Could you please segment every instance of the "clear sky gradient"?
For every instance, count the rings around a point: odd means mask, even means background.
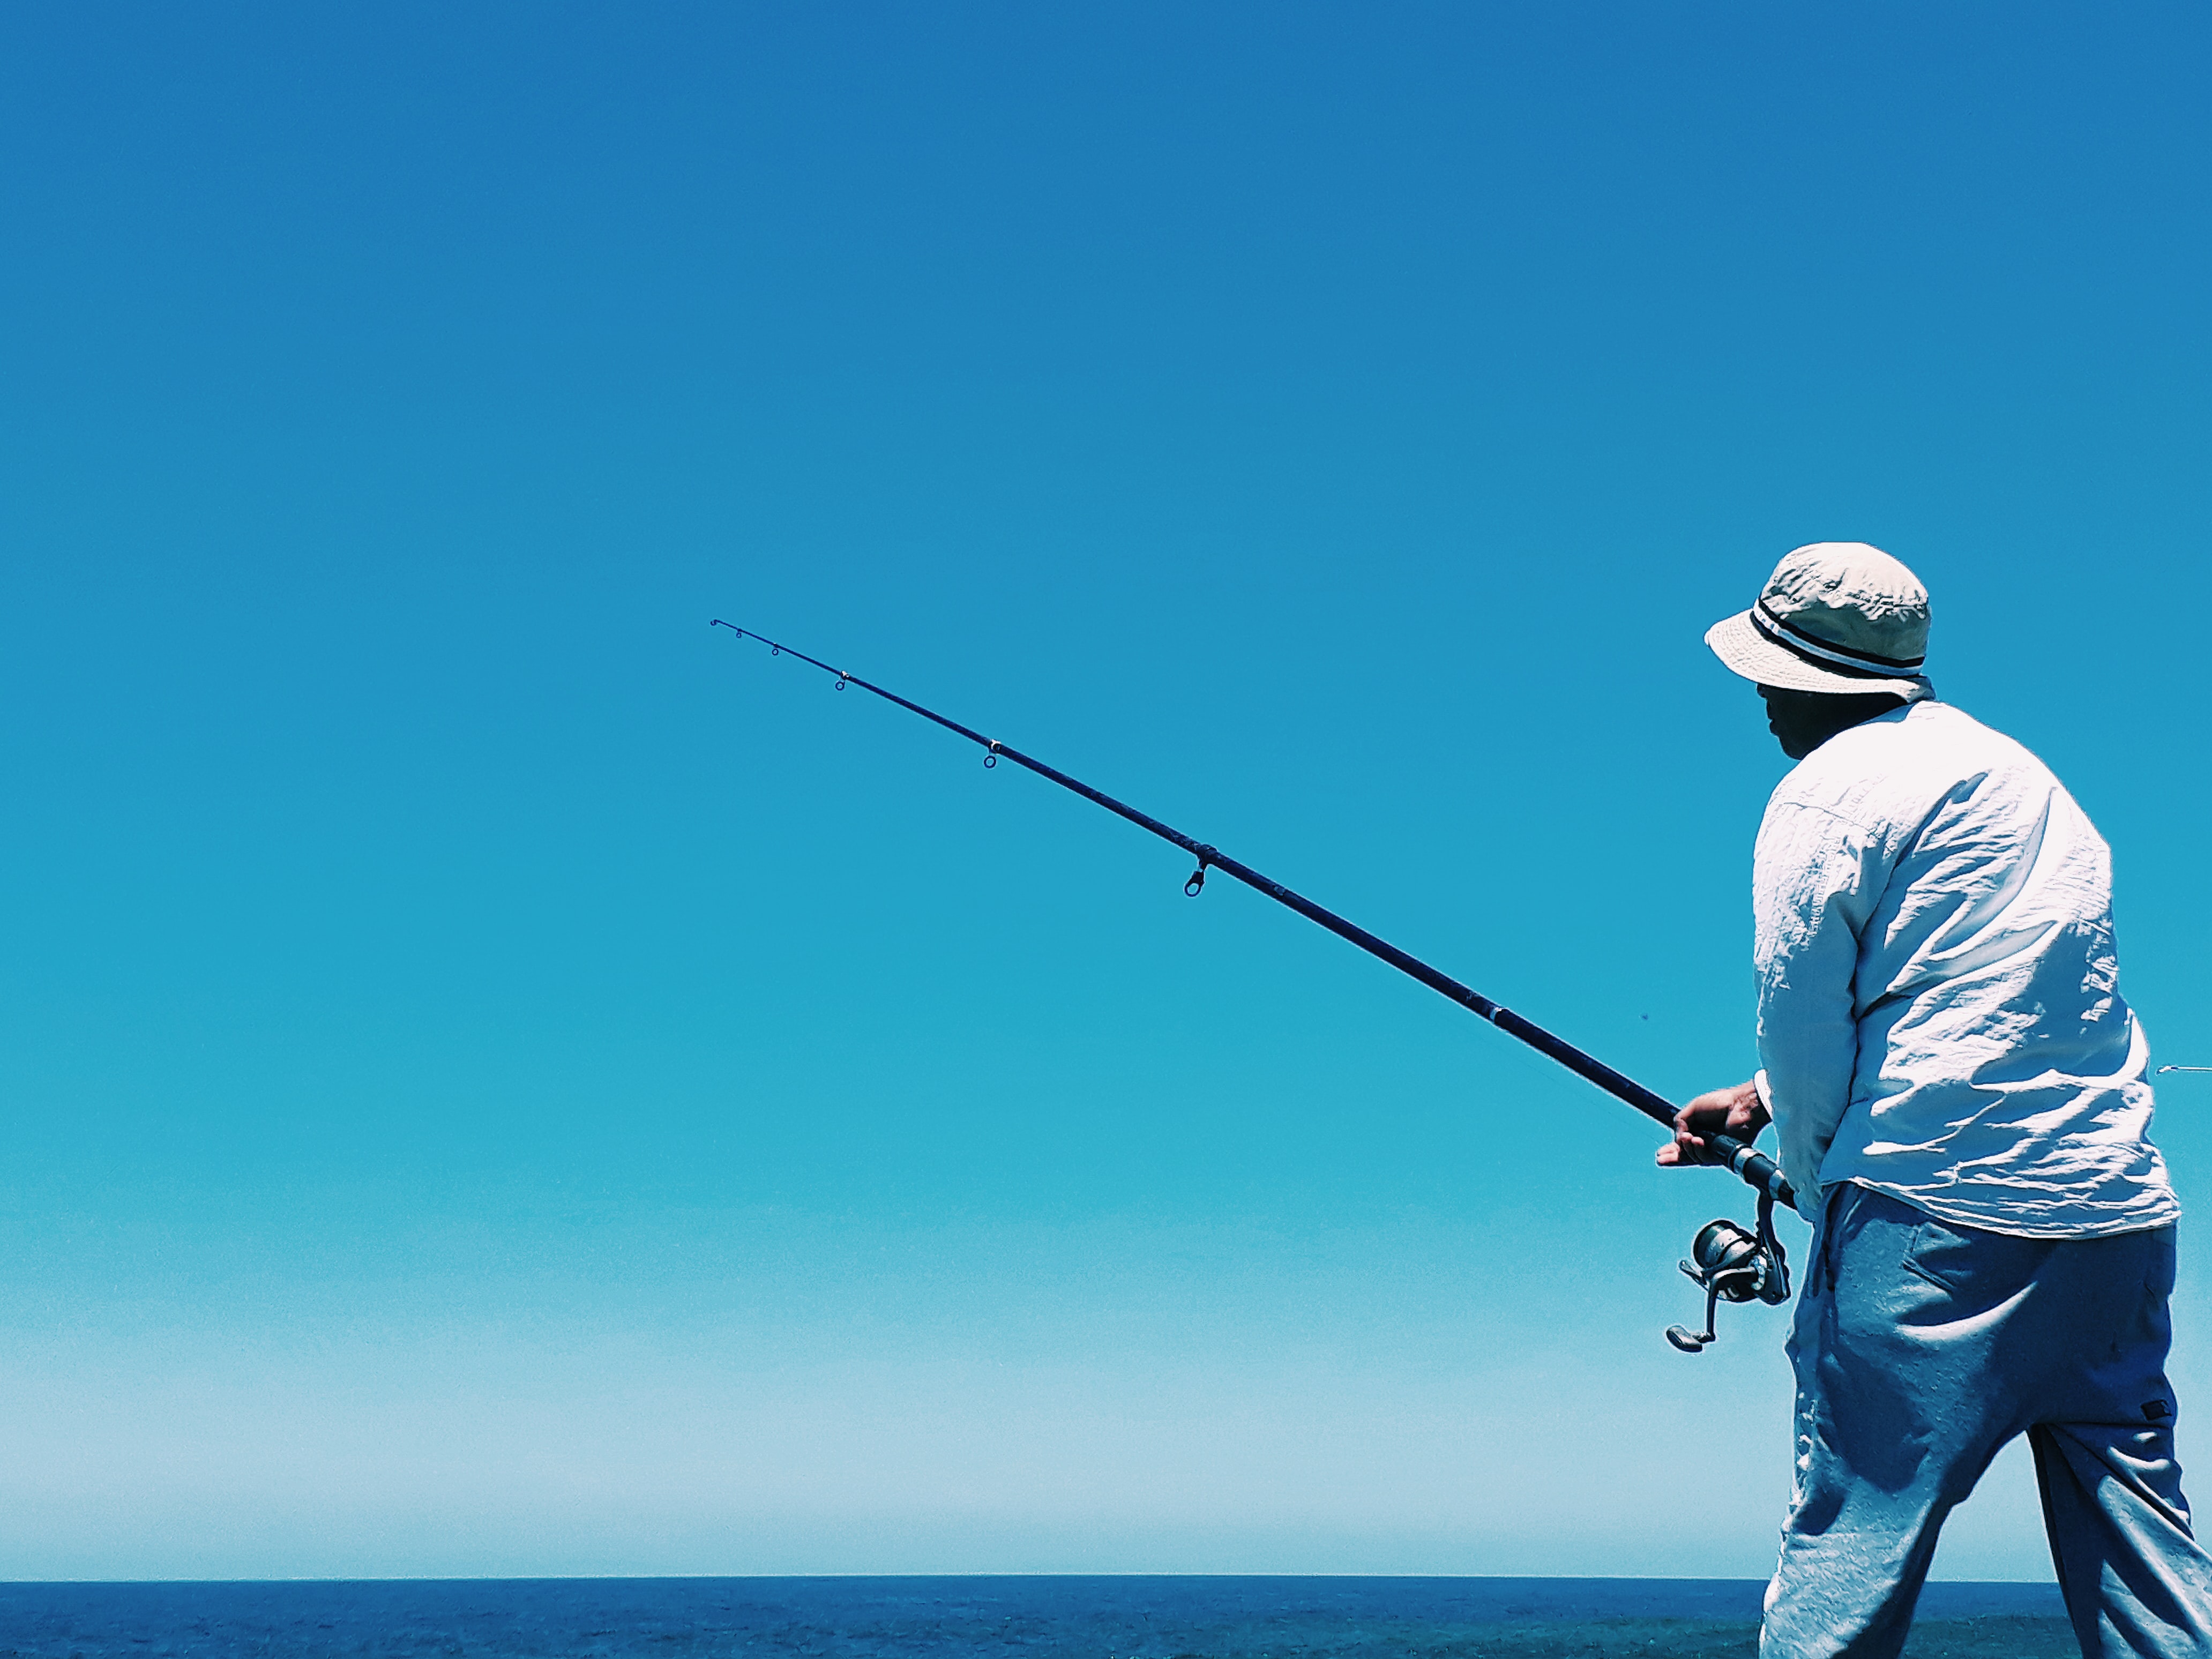
[[[714,629],[727,616],[948,709],[1259,865],[1677,1097],[1751,1070],[1747,866],[1760,803],[1784,769],[1754,699],[1699,643],[1798,542],[1869,538],[1930,584],[1938,690],[2048,758],[2115,845],[2124,978],[2162,1061],[2212,1062],[2208,874],[2208,33],[2201,6],[123,6],[13,7],[0,21],[0,1572],[10,1577],[1075,1570],[1763,1574],[1788,1481],[1784,1316],[1742,1310],[1698,1360],[1660,1339],[1695,1303],[1673,1265],[1698,1223],[1745,1205],[1721,1176],[1656,1173],[1643,1121],[1423,989],[1231,883],[1186,900],[1181,854],[902,714]],[[1954,1525],[1939,1572],[2047,1574],[2026,1464],[2008,1457]],[[2212,1307],[2192,1226],[2178,1304],[2183,1458],[2211,1472]],[[2212,1079],[2167,1078],[2157,1126],[2188,1205],[2212,1206]]]

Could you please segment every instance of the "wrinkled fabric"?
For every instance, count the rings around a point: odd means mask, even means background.
[[[1759,834],[1753,878],[1761,1094],[1776,1118],[1783,1165],[1809,1219],[1837,1182],[1858,1182],[1960,1224],[2034,1237],[2092,1237],[2166,1225],[2179,1215],[2161,1158],[2148,1139],[2153,1103],[2144,1034],[2118,990],[2107,846],[2049,769],[2022,746],[1944,703],[1928,699],[1840,732],[1796,766],[1774,791]]]
[[[1793,1495],[1761,1631],[1762,1659],[1887,1659],[1902,1649],[1943,1522],[2008,1441],[2024,1432],[2031,1438],[2057,1574],[2083,1653],[2091,1658],[2212,1656],[2212,1560],[2194,1539],[2173,1448],[2174,1398],[2165,1373],[2175,1251],[2172,1227],[2094,1238],[2032,1238],[1955,1226],[1879,1193],[1850,1184],[1834,1191],[1807,1261],[1790,1353],[1798,1384]]]

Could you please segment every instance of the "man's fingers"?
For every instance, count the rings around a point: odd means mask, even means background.
[[[1700,1132],[1721,1131],[1748,1140],[1765,1121],[1752,1085],[1747,1084],[1701,1094],[1678,1110],[1674,1119],[1674,1139],[1656,1153],[1656,1162],[1665,1167],[1680,1167],[1703,1164],[1710,1150]]]

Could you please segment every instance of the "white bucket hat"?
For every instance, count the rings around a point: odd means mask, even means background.
[[[1704,638],[1726,667],[1753,682],[1790,690],[1835,693],[1891,692],[1913,702],[1933,694],[1923,671],[1930,610],[1925,589],[1908,568],[1893,556],[1867,544],[1829,542],[1798,547],[1782,558],[1753,608],[1714,624]]]

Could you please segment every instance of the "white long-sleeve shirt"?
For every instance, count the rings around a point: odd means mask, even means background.
[[[1855,1181],[1956,1224],[2032,1237],[2096,1237],[2166,1224],[2179,1213],[2161,1158],[2148,1139],[2153,1103],[2144,1035],[2118,989],[2107,845],[2051,771],[2027,749],[1951,707],[1929,699],[1838,733],[1796,767],[1773,793],[1759,834],[1753,876],[1761,1094],[1776,1116],[1783,1165],[1809,1219],[1825,1188]]]

